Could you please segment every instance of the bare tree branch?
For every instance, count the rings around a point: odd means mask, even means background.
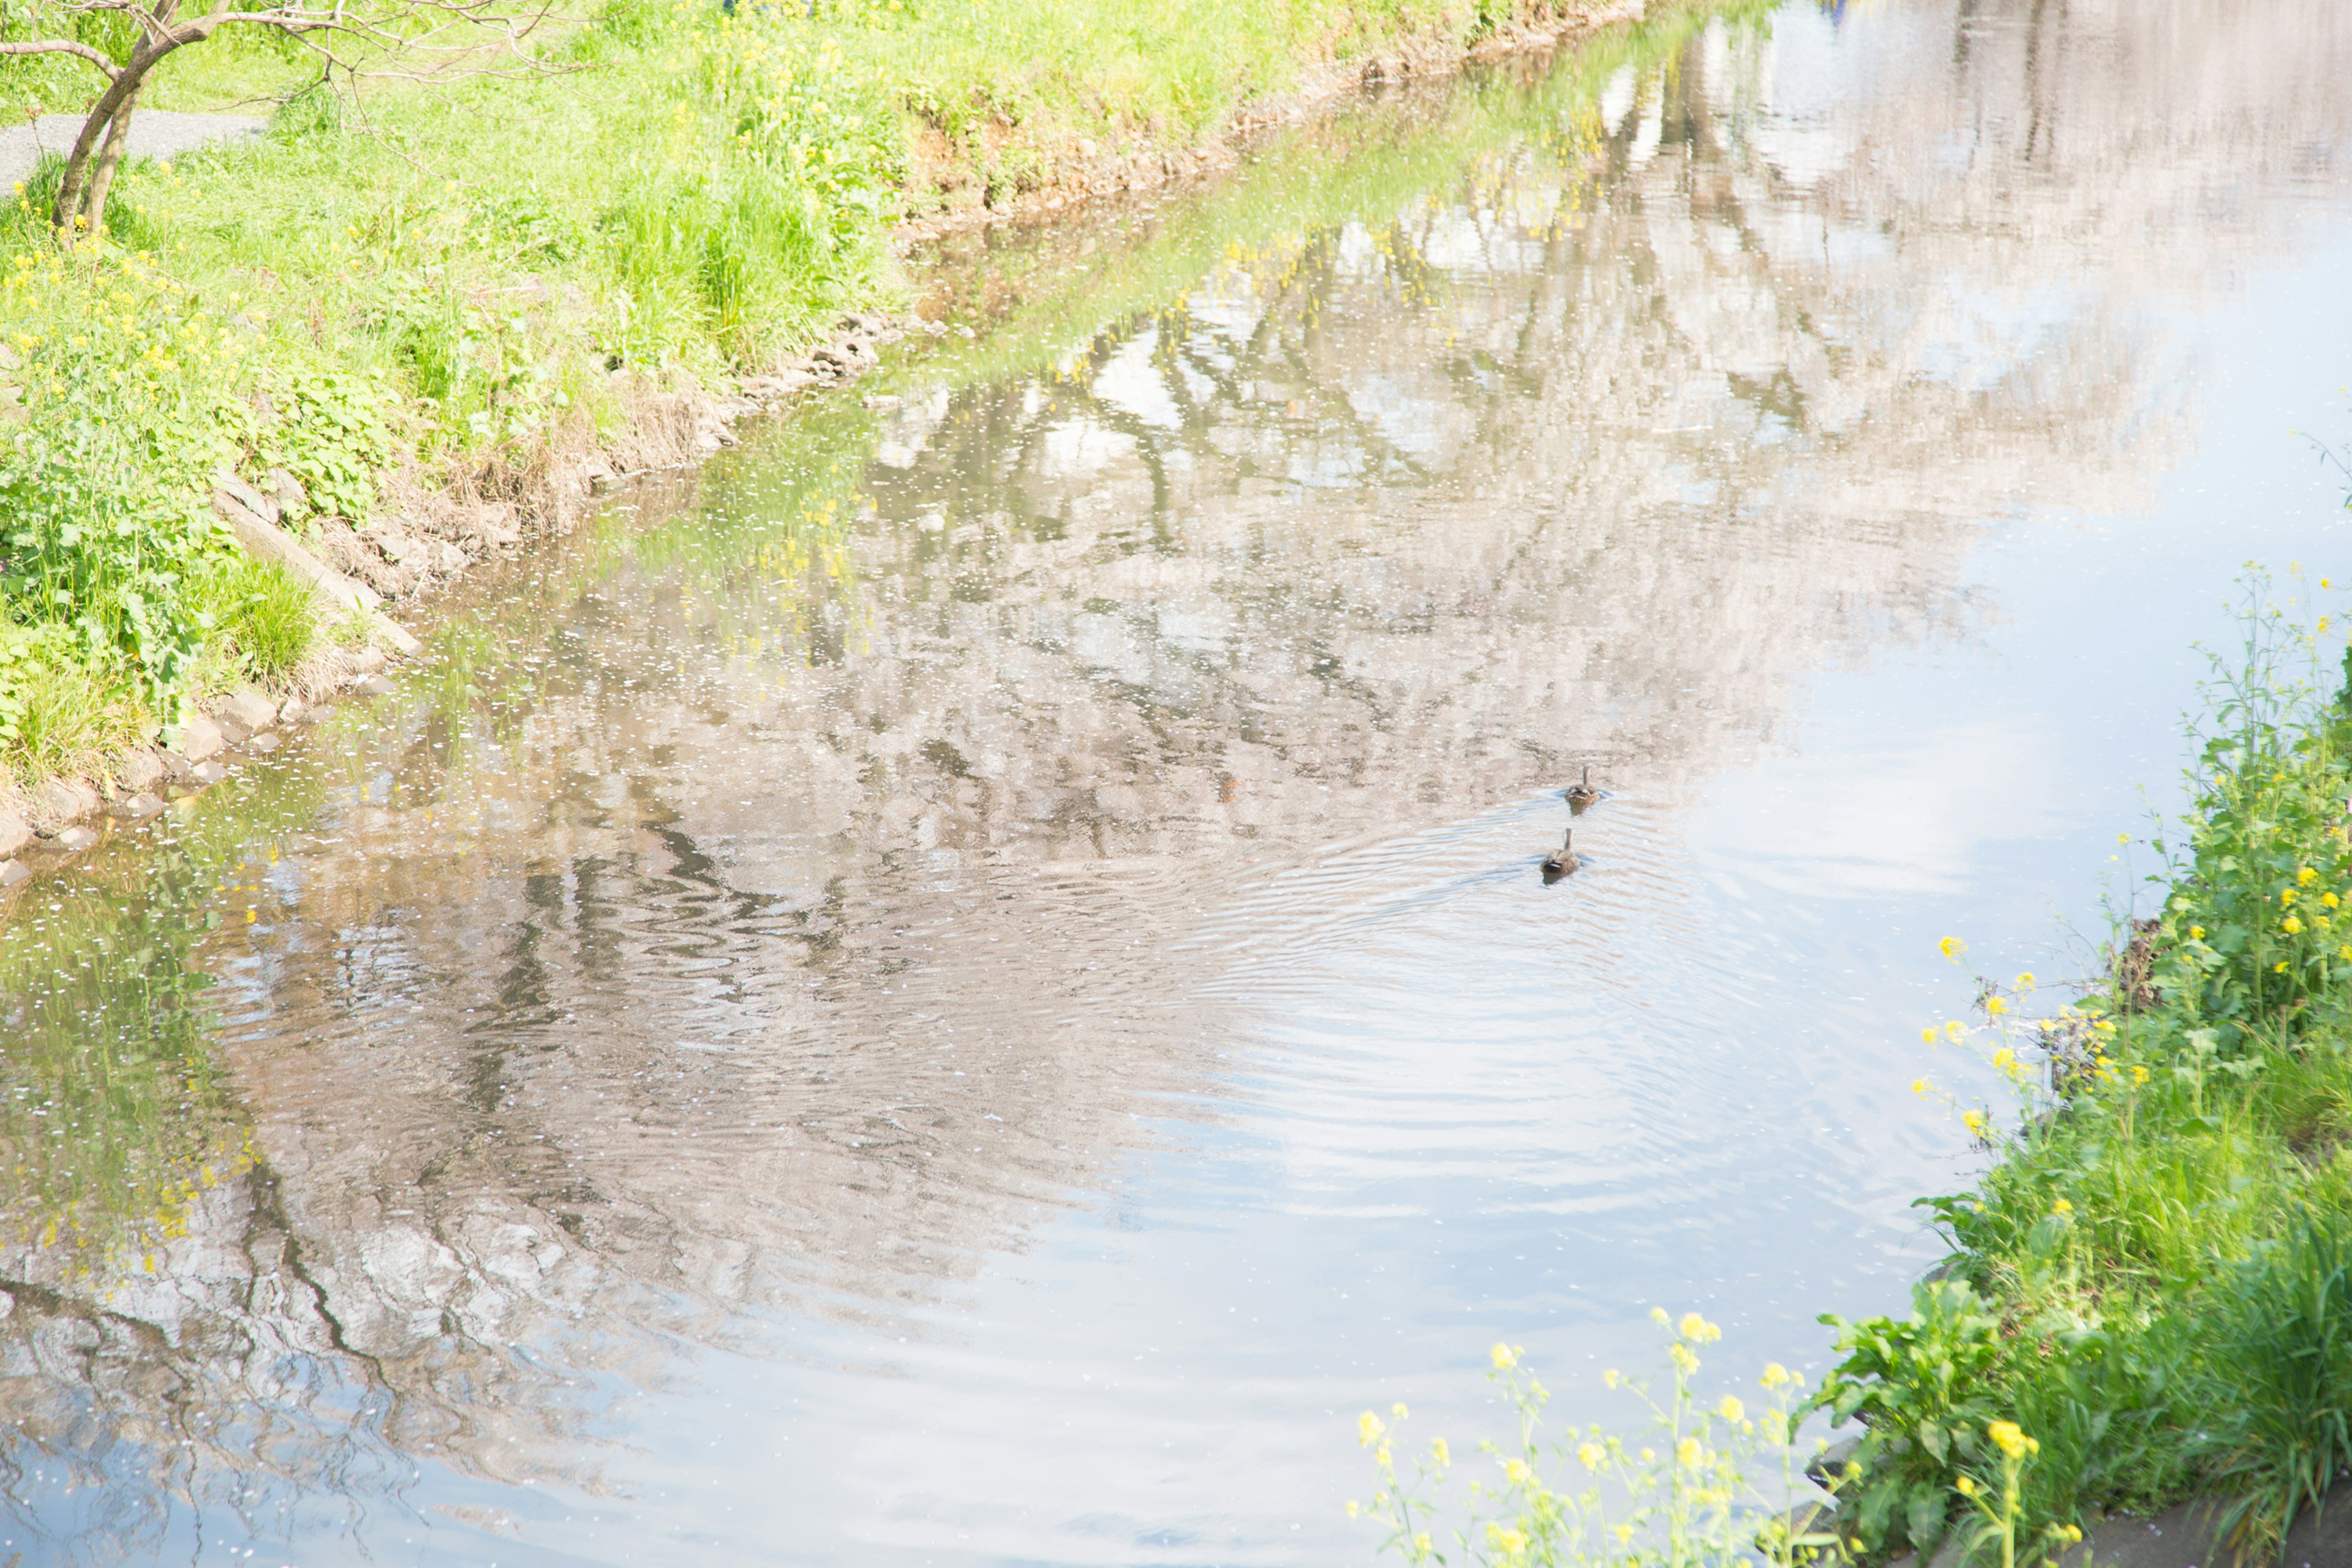
[[[118,68],[113,61],[96,49],[79,42],[59,39],[50,39],[26,42],[0,43],[0,56],[23,56],[58,53],[71,55],[84,59],[111,78]]]

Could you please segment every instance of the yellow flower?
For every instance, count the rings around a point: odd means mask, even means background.
[[[1431,1550],[1431,1538],[1427,1532],[1417,1532],[1413,1538],[1415,1550],[1426,1555]]]
[[[1934,1044],[1937,1037],[1937,1032],[1932,1027],[1928,1027],[1922,1030],[1923,1043]]]
[[[1605,1455],[1605,1450],[1600,1443],[1587,1441],[1577,1449],[1577,1458],[1589,1470],[1597,1471]]]
[[[1450,1448],[1445,1439],[1439,1437],[1433,1440],[1432,1447],[1433,1456],[1441,1467],[1450,1466]]]
[[[1525,1486],[1532,1479],[1533,1474],[1528,1466],[1522,1459],[1513,1458],[1505,1463],[1506,1479],[1514,1486]]]
[[[2034,975],[2028,971],[2016,975],[2014,983],[2016,988],[2021,991],[2033,989],[2036,984]]]
[[[1988,1426],[1988,1436],[2010,1458],[2021,1458],[2030,1452],[2038,1452],[2038,1442],[2023,1434],[2014,1422],[1994,1421]]]
[[[2149,1074],[2145,1066],[2135,1063],[2131,1070],[2134,1086],[2143,1085],[2148,1081]]]
[[[2285,961],[2281,961],[2273,965],[2273,973],[2284,973],[2287,972],[2290,964]]]
[[[1760,1380],[1762,1386],[1769,1391],[1776,1391],[1789,1383],[1792,1375],[1781,1363],[1775,1362],[1768,1364],[1763,1371]]]
[[[1622,1380],[1621,1373],[1614,1369],[1606,1369],[1603,1374],[1604,1387],[1613,1389],[1617,1387]]]
[[[1488,1539],[1491,1545],[1507,1555],[1515,1556],[1524,1552],[1527,1540],[1520,1531],[1491,1523],[1487,1527]]]
[[[1962,1474],[1956,1482],[1956,1488],[1963,1497],[1973,1497],[1976,1490],[1975,1484],[1971,1478]]]
[[[1971,1109],[1963,1114],[1963,1123],[1972,1134],[1981,1135],[1985,1127],[1985,1120],[1981,1112]]]
[[[1991,1063],[1998,1068],[2007,1068],[2015,1059],[2014,1051],[2005,1047],[1995,1051]]]
[[[2297,917],[2289,914],[2282,923],[2282,930],[2289,935],[2299,934],[2304,929],[2303,924]]]
[[[1949,1022],[1945,1026],[1944,1032],[1948,1038],[1957,1043],[1965,1039],[1969,1028],[1962,1021],[1955,1020]]]
[[[2290,888],[2281,891],[2279,898],[2283,907],[2291,906],[2295,900],[2297,894],[2295,889]]]
[[[1408,1408],[1402,1402],[1396,1402],[1391,1408],[1391,1415],[1400,1422],[1409,1417]]]
[[[1928,1096],[1932,1091],[1932,1087],[1927,1079],[1921,1078],[1915,1080],[1912,1089],[1915,1094],[1924,1097]]]
[[[1706,1342],[1721,1339],[1721,1332],[1718,1327],[1707,1321],[1697,1312],[1690,1312],[1684,1315],[1679,1323],[1678,1330],[1682,1337],[1694,1342]]]
[[[1985,1005],[1988,1015],[1996,1017],[2002,1016],[2008,1011],[2007,1000],[1999,996],[1993,996],[1987,999]]]
[[[1723,1397],[1717,1407],[1717,1413],[1725,1421],[1736,1423],[1744,1419],[1745,1414],[1743,1403],[1735,1396],[1727,1394]]]
[[[2295,879],[2299,885],[2307,887],[2318,879],[2318,871],[2307,865],[2300,868]]]
[[[1965,950],[1965,943],[1956,937],[1945,937],[1938,944],[1940,952],[1949,961],[1957,962]]]
[[[1509,1370],[1517,1364],[1517,1352],[1507,1343],[1497,1342],[1490,1352],[1493,1364],[1496,1370]]]
[[[2326,908],[2333,910],[2340,907],[2340,899],[2336,893],[2330,891],[2322,895],[2322,902]]]
[[[1677,1446],[1676,1456],[1679,1463],[1685,1468],[1695,1468],[1699,1467],[1704,1458],[1704,1449],[1696,1438],[1686,1436]]]
[[[2202,941],[2205,935],[2205,929],[2200,925],[2192,925],[2189,933],[2192,940]]]
[[[1379,1438],[1385,1429],[1385,1426],[1374,1413],[1366,1410],[1359,1419],[1360,1446],[1369,1447]]]
[[[2071,1215],[2073,1211],[2073,1206],[2069,1201],[2062,1197],[2055,1201],[2052,1211],[2053,1215]]]
[[[1360,1511],[1360,1505],[1356,1500],[1350,1500],[1344,1504],[1346,1515],[1351,1519],[1359,1516]]]

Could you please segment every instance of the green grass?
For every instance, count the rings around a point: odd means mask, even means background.
[[[1998,1468],[1983,1434],[1992,1419],[2015,1420],[2038,1444],[2021,1482],[2028,1525],[2087,1523],[2094,1510],[2146,1513],[2200,1492],[2222,1498],[2234,1543],[2258,1558],[2352,1459],[2352,674],[2330,663],[2341,644],[2325,618],[2303,623],[2255,598],[2243,649],[2217,670],[2191,774],[2193,804],[2156,885],[2162,906],[2105,988],[2046,1019],[2017,1024],[2031,986],[1979,979],[1983,1021],[1946,1026],[1977,1043],[2017,1088],[2019,1115],[1968,1110],[1999,1156],[1972,1191],[1925,1200],[1953,1245],[1948,1285],[1923,1289],[1910,1318],[1837,1325],[1847,1359],[1823,1391],[1826,1405],[1871,1424],[1843,1525],[1871,1556],[1936,1544],[1965,1513],[1959,1485],[1990,1486]]]
[[[227,565],[219,583],[207,585],[209,600],[226,612],[220,629],[250,674],[272,688],[285,686],[321,636],[320,605],[310,585],[274,561],[240,559]]]

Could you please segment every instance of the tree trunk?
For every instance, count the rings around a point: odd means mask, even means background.
[[[138,48],[89,112],[67,160],[51,217],[52,226],[59,232],[61,241],[69,245],[76,237],[75,220],[79,216],[91,162],[101,132],[112,129],[118,114],[143,83],[144,77],[166,50],[152,51],[144,45]]]
[[[94,235],[102,232],[106,202],[113,178],[123,156],[128,132],[142,89],[135,87],[118,108],[89,174],[88,191],[81,206],[87,217],[89,232]]]
[[[155,29],[136,47],[88,115],[66,163],[50,220],[63,242],[70,244],[74,237],[74,218],[81,212],[91,160],[102,131],[110,132],[109,146],[111,156],[119,162],[119,138],[128,132],[131,104],[152,68],[177,47],[206,37],[226,5],[184,32],[169,25],[178,0],[153,0],[148,13]],[[95,207],[89,214],[93,230],[102,215],[102,207]],[[110,182],[113,164],[108,163],[104,179]]]

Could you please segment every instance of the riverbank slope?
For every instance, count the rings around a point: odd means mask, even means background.
[[[717,448],[740,416],[856,379],[904,330],[902,247],[950,228],[1211,172],[1233,160],[1230,138],[1360,83],[1439,70],[1639,13],[1607,5],[1306,4],[1279,11],[1194,0],[1114,19],[1083,5],[1005,11],[984,1],[818,7],[805,16],[622,0],[551,29],[530,72],[329,92],[276,51],[216,40],[177,59],[149,102],[181,110],[275,98],[267,137],[124,169],[102,235],[62,250],[44,228],[46,164],[17,195],[0,287],[0,502],[8,513],[0,643],[0,858],[98,811],[148,812],[167,775],[201,784],[210,752],[358,679],[407,641],[385,613],[426,598],[471,563],[568,521],[595,487]],[[76,107],[89,92],[75,62],[40,56],[0,66],[35,108]]]

